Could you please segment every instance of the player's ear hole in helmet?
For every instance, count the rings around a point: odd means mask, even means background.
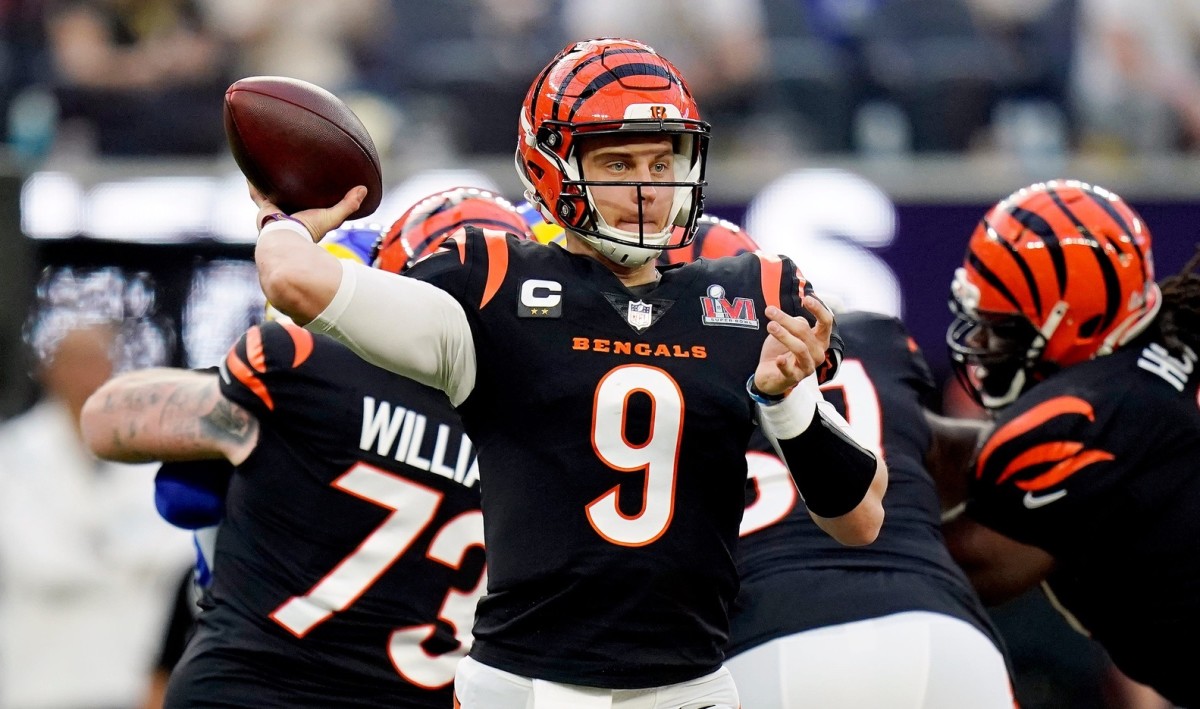
[[[413,264],[436,251],[449,236],[467,225],[514,234],[524,239],[534,239],[529,225],[516,208],[506,199],[487,190],[463,186],[440,191],[423,198],[411,207],[379,238],[371,255],[370,263],[376,268],[400,274]]]
[[[541,72],[530,87],[521,110],[515,156],[517,172],[526,188],[526,199],[537,205],[546,218],[564,226],[616,264],[635,268],[656,258],[663,249],[682,248],[692,241],[697,218],[702,213],[705,172],[710,126],[700,119],[697,105],[678,69],[648,46],[633,40],[602,38],[567,45]],[[663,181],[604,181],[585,179],[581,161],[583,143],[607,136],[666,137],[671,141],[671,175]],[[647,234],[644,225],[635,232],[609,225],[596,207],[593,189],[601,185],[622,185],[637,190],[639,204],[643,203],[645,189],[672,189],[666,224],[657,232]]]
[[[1146,329],[1161,305],[1161,295],[1154,279],[1150,231],[1139,215],[1119,197],[1106,189],[1073,180],[1055,180],[1024,187],[993,206],[973,231],[962,266],[957,270],[951,287],[950,306],[954,319],[947,332],[947,342],[957,377],[982,406],[993,409],[1008,405],[1023,391],[1060,369],[1106,354]]]

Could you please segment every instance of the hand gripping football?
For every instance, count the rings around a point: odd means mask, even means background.
[[[361,121],[345,103],[327,90],[307,82],[287,77],[260,76],[241,79],[227,88],[224,104],[224,126],[232,154],[245,177],[274,204],[288,214],[305,209],[332,207],[355,185],[366,185],[368,192],[361,206],[348,219],[363,218],[378,209],[382,196],[382,179],[380,163],[374,143]]]

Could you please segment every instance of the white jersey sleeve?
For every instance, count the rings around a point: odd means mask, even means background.
[[[445,392],[454,406],[461,404],[473,390],[478,366],[469,323],[461,305],[448,293],[428,283],[342,260],[343,275],[338,290],[331,302],[306,328],[335,338],[371,363]]]

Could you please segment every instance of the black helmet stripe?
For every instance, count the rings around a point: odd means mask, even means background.
[[[536,80],[535,85],[531,93],[530,112],[529,120],[532,126],[536,118],[536,109],[538,100],[542,93],[542,88],[549,76],[562,58],[578,47],[577,44],[560,52],[543,70]],[[557,99],[555,102],[555,117],[557,117]]]
[[[1022,310],[1020,303],[1007,287],[983,262],[973,250],[969,250],[967,256],[967,263],[987,282],[992,286],[1019,312]]]
[[[630,63],[613,67],[590,82],[577,96],[574,103],[571,107],[567,120],[571,121],[584,102],[604,87],[618,80],[635,76],[653,76],[662,78],[673,84],[679,85],[677,78],[665,67],[659,64],[645,63]]]
[[[1059,296],[1065,291],[1065,284],[1067,276],[1065,259],[1062,252],[1062,248],[1058,238],[1050,224],[1040,215],[1020,207],[1015,207],[1012,211],[1012,216],[1027,229],[1041,238],[1046,245],[1048,253],[1054,266]]]
[[[562,120],[561,110],[568,87],[572,85],[576,76],[593,63],[600,61],[607,55],[632,54],[630,53],[649,54],[642,48],[619,48],[617,49],[606,49],[598,55],[590,57],[576,65],[567,75],[560,84],[553,98],[552,118],[556,120]],[[543,74],[543,78],[548,75],[551,69],[558,62],[554,62]],[[570,120],[573,116],[578,107],[577,103],[566,120]],[[540,95],[541,79],[539,82],[538,91],[535,95]],[[588,92],[585,96],[591,96]]]
[[[1091,191],[1085,191],[1085,194],[1110,216],[1120,227],[1123,233],[1130,237],[1128,243],[1133,250],[1139,261],[1141,271],[1146,272],[1145,254],[1139,245],[1133,238],[1134,233],[1133,226],[1116,209],[1109,200]],[[1113,242],[1116,248],[1121,249],[1119,242]]]
[[[1023,274],[1029,291],[1033,300],[1034,307],[1039,316],[1043,315],[1042,303],[1039,290],[1033,273],[1026,259],[1021,256],[1014,245],[1008,240],[1001,238],[996,238],[997,242],[1003,245]],[[985,217],[982,221],[983,228],[990,234],[997,233]],[[1014,302],[1018,310],[1022,309]]]
[[[1089,238],[1091,250],[1097,261],[1105,284],[1105,314],[1098,331],[1106,331],[1114,320],[1120,307],[1120,282],[1114,266],[1104,252],[1104,246],[1092,232],[1064,202],[1056,190],[1050,188],[1048,192],[1055,204],[1072,222],[1080,232]]]

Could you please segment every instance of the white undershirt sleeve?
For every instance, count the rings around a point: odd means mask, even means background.
[[[448,293],[428,283],[342,260],[343,275],[338,290],[331,302],[306,328],[312,331],[329,335],[340,341],[365,360],[396,373],[445,392],[454,406],[461,404],[473,389],[478,368],[470,326],[462,306]]]

